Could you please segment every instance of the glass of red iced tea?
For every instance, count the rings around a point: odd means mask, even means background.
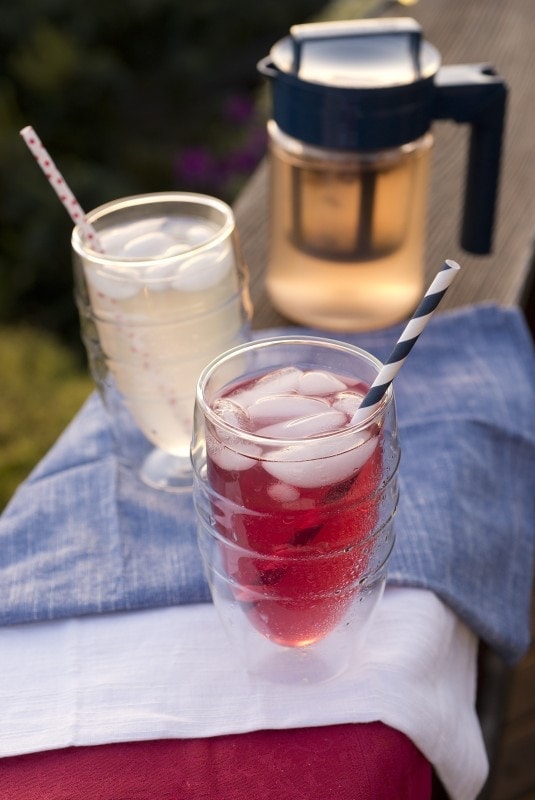
[[[393,519],[398,499],[397,470],[400,456],[392,387],[367,418],[355,425],[352,418],[382,365],[372,355],[352,345],[324,338],[288,336],[259,340],[231,349],[210,363],[200,376],[197,391],[192,452],[194,471],[194,498],[198,521],[198,539],[213,599],[240,662],[249,671],[277,681],[325,680],[346,670],[360,647],[385,584],[387,563],[394,544]]]

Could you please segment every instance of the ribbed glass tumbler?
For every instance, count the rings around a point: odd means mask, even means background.
[[[98,251],[82,239],[82,231],[76,226],[72,238],[75,278],[75,292],[82,332],[91,370],[109,415],[119,457],[151,486],[170,490],[192,489],[190,450],[196,382],[203,367],[222,351],[249,339],[250,310],[246,268],[241,255],[233,213],[229,206],[215,198],[199,194],[171,192],[127,197],[103,205],[87,215],[105,252]]]
[[[351,419],[381,366],[373,356],[351,345],[316,337],[283,338],[259,340],[234,348],[213,361],[201,374],[197,391],[192,452],[194,471],[194,499],[198,521],[198,539],[214,603],[226,630],[239,665],[270,680],[288,682],[329,680],[345,671],[365,644],[365,637],[385,585],[388,562],[394,545],[393,519],[398,499],[397,472],[400,454],[393,392],[391,387],[375,411],[356,425]]]

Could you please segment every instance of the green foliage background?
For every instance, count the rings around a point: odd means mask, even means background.
[[[257,4],[246,0],[195,0],[194,4],[177,0],[0,0],[0,263],[0,321],[30,320],[71,339],[75,336],[77,321],[72,301],[69,242],[72,224],[34,163],[18,133],[27,124],[33,125],[84,208],[89,209],[122,195],[189,187],[177,184],[174,164],[183,147],[203,142],[216,152],[235,145],[244,134],[239,125],[224,124],[220,113],[226,98],[237,91],[251,93],[260,82],[255,63],[294,22],[304,21],[322,5],[318,0],[295,0]]]
[[[92,389],[80,341],[76,309],[73,301],[70,250],[71,221],[39,170],[18,133],[25,125],[33,125],[84,208],[90,209],[119,196],[168,189],[193,189],[177,177],[176,162],[183,148],[201,145],[216,155],[240,145],[248,130],[223,118],[224,103],[235,94],[253,95],[261,83],[255,64],[293,23],[304,21],[322,5],[318,0],[293,0],[258,4],[245,0],[90,0],[0,0],[0,381],[0,510],[16,487],[57,437]],[[231,201],[236,184],[203,187]]]
[[[262,82],[255,64],[292,25],[322,15],[340,19],[372,14],[390,0],[272,0],[263,4],[243,0],[79,0],[0,0],[0,384],[0,508],[61,432],[93,387],[86,369],[72,289],[70,250],[71,222],[18,134],[25,125],[33,125],[84,208],[88,210],[119,196],[162,190],[203,190],[231,201],[246,172],[224,181],[214,173],[211,183],[190,185],[176,166],[185,149],[196,147],[218,159],[228,152],[239,155],[256,129],[264,124],[261,104],[255,103],[259,119],[232,119],[224,112],[230,98],[256,98]]]
[[[47,451],[88,395],[92,389],[92,381],[71,351],[49,333],[18,325],[11,327],[0,327],[0,370],[2,377],[2,396],[0,404],[0,510],[5,505],[18,485],[26,476],[41,455]]]

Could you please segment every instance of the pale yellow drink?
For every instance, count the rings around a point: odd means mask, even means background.
[[[196,381],[203,367],[222,351],[245,340],[249,311],[244,275],[233,226],[223,225],[221,215],[202,216],[192,204],[185,206],[168,201],[148,205],[134,204],[132,215],[123,213],[115,222],[113,214],[101,215],[105,225],[99,226],[100,214],[93,220],[104,254],[89,251],[73,236],[73,246],[81,267],[89,306],[86,310],[95,326],[100,354],[93,362],[104,374],[96,376],[98,381],[111,381],[123,399],[136,424],[148,440],[167,454],[189,460],[189,455]]]
[[[432,138],[430,134],[404,147],[358,156],[342,151],[326,155],[324,150],[307,147],[285,135],[270,120],[271,198],[269,253],[266,275],[266,286],[273,304],[282,314],[301,324],[340,331],[367,330],[387,326],[408,316],[420,300],[423,290],[424,237],[429,166]]]

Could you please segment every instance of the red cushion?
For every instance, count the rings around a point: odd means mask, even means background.
[[[1,800],[288,800],[428,800],[431,796],[431,766],[407,737],[379,722],[366,724],[349,724],[281,731],[260,731],[247,734],[188,740],[162,740],[70,748],[7,758],[0,761]]]

